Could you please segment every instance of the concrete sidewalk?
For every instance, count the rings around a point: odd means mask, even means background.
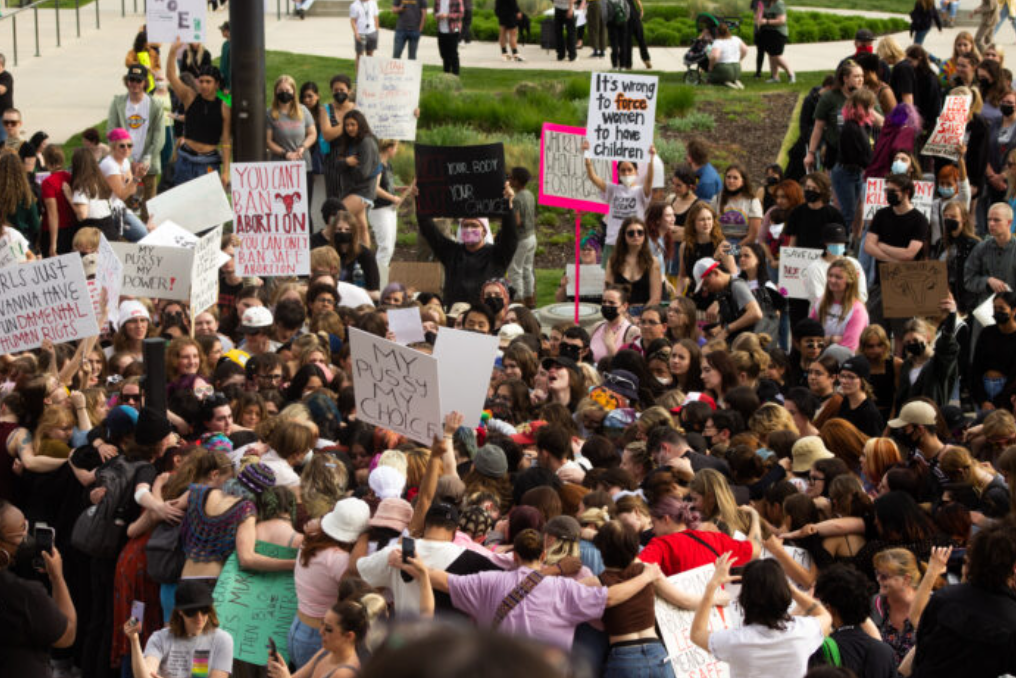
[[[19,66],[8,55],[8,67],[15,79],[15,105],[24,113],[26,134],[43,128],[58,143],[106,117],[111,97],[123,90],[124,61],[137,31],[144,22],[144,15],[120,16],[119,7],[101,9],[101,31],[94,28],[94,9],[90,6],[82,9],[82,37],[74,38],[74,13],[61,12],[63,47],[55,47],[55,21],[52,10],[39,11],[41,57],[34,57],[34,37],[30,12],[19,14]],[[266,15],[266,49],[322,56],[354,58],[352,28],[347,18],[309,17],[305,20],[284,16],[281,22],[274,14]],[[526,45],[520,50],[526,62],[505,64],[496,43],[475,42],[460,49],[461,68],[545,69],[566,72],[586,72],[609,69],[609,58],[591,59],[589,49],[580,50],[578,60],[558,62],[555,53],[540,49],[538,45]],[[832,71],[843,57],[853,53],[852,41],[789,45],[786,53],[792,69],[804,71]],[[683,72],[683,57],[687,48],[650,48],[654,71]],[[934,55],[949,56],[955,35],[960,27],[930,34],[924,45]],[[215,28],[228,18],[228,10],[222,9],[208,16],[210,34],[206,46],[217,57],[223,40]],[[441,65],[436,38],[422,38],[418,56],[426,64]],[[10,54],[10,18],[0,22],[0,51]],[[391,55],[394,33],[382,30],[378,55]],[[1016,42],[1008,27],[999,34],[1007,48]],[[744,63],[749,71],[756,55],[752,47]],[[909,35],[902,33],[895,36],[902,46],[910,43]],[[842,10],[852,14],[866,14],[859,11]]]

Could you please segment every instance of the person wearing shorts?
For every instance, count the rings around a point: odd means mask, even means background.
[[[787,24],[787,11],[783,0],[765,0],[759,30],[760,46],[769,57],[771,77],[767,83],[779,83],[779,69],[783,68],[787,73],[791,83],[796,81],[795,75],[791,70],[783,54],[789,35]]]
[[[496,0],[495,11],[499,25],[499,42],[503,61],[521,61],[525,60],[518,54],[517,34],[518,30],[518,22],[521,17],[521,12],[517,0]],[[510,44],[511,54],[507,53]]]
[[[363,54],[372,57],[378,45],[378,18],[379,12],[376,0],[354,0],[350,7],[350,18],[354,33],[356,57],[356,66],[358,71],[359,58]]]

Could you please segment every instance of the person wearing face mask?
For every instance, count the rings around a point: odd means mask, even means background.
[[[481,290],[481,298],[482,302],[491,312],[494,318],[493,329],[499,329],[504,323],[505,316],[507,308],[511,301],[507,281],[503,279],[495,278],[485,282]]]
[[[580,326],[574,326],[568,328],[563,335],[559,348],[558,356],[570,358],[577,363],[589,362],[591,358],[589,347],[590,345],[590,337],[587,331]]]
[[[957,300],[958,309],[963,313],[969,313],[976,305],[978,294],[967,289],[965,278],[965,264],[973,250],[981,240],[974,233],[973,219],[960,201],[954,200],[947,203],[940,212],[941,217],[942,239],[940,246],[941,251],[938,258],[947,261],[949,288]]]
[[[597,361],[612,356],[620,349],[636,340],[639,335],[639,328],[628,319],[628,286],[608,284],[604,290],[600,311],[604,320],[592,328],[589,345],[593,360]]]
[[[983,329],[978,336],[972,362],[971,396],[982,411],[994,410],[999,397],[1005,389],[1016,377],[1016,319],[1013,314],[1016,310],[1016,292],[1010,291],[996,294],[992,303],[994,324]]]
[[[442,298],[447,308],[458,302],[470,302],[475,300],[476,292],[486,280],[503,277],[514,256],[518,241],[517,227],[512,206],[514,195],[509,183],[505,182],[503,194],[508,203],[508,209],[501,218],[502,224],[492,244],[487,244],[484,239],[490,225],[486,218],[468,217],[460,220],[461,242],[457,242],[439,231],[433,218],[416,215],[421,233],[444,268],[445,285]],[[419,193],[414,181],[407,194],[415,197]]]
[[[827,274],[830,264],[837,259],[845,259],[852,263],[857,271],[859,300],[866,303],[868,296],[866,276],[858,260],[846,254],[846,245],[848,238],[846,229],[842,224],[832,223],[825,226],[822,231],[822,239],[824,248],[822,256],[809,264],[802,273],[802,277],[805,287],[806,297],[810,305],[809,312],[814,311],[817,307],[826,287]]]
[[[339,255],[341,264],[339,279],[343,282],[361,285],[375,302],[380,299],[380,276],[376,258],[372,250],[362,244],[359,237],[360,233],[357,222],[349,212],[341,211],[332,216],[323,234],[327,240],[327,244],[334,248]],[[362,284],[359,280],[357,269],[362,273]]]
[[[20,570],[30,566],[36,555],[35,539],[29,534],[28,523],[23,513],[15,506],[0,498],[0,600],[4,600],[4,612],[0,617],[0,671],[6,676],[32,676],[47,677],[51,675],[49,656],[50,648],[68,648],[74,643],[77,631],[77,614],[63,574],[63,562],[60,553],[54,545],[50,551],[41,551],[41,558],[52,589],[52,595],[48,595],[42,583],[21,578],[11,570],[16,567]]]
[[[940,309],[947,314],[938,329],[937,339],[935,329],[925,320],[915,318],[904,323],[901,334],[904,352],[904,362],[900,369],[901,373],[896,392],[897,410],[905,403],[919,396],[924,396],[941,407],[948,404],[958,377],[958,359],[960,347],[954,333],[956,322],[956,304],[951,294],[940,302]]]
[[[609,184],[598,175],[590,158],[585,158],[585,166],[588,178],[598,190],[602,192],[604,201],[608,204],[609,210],[605,218],[607,225],[606,238],[603,256],[608,259],[623,229],[623,222],[632,217],[642,219],[652,194],[654,145],[649,147],[650,158],[644,182],[638,185],[638,167],[634,162],[622,161],[617,164],[618,184]],[[587,139],[583,143],[583,151],[589,150],[589,143]]]
[[[313,204],[313,184],[311,148],[317,143],[317,132],[314,120],[308,109],[296,99],[296,82],[290,75],[281,75],[276,80],[274,86],[274,97],[267,116],[267,145],[272,161],[301,161],[305,164],[307,176],[307,205]]]
[[[836,163],[841,129],[843,124],[842,111],[848,96],[862,87],[864,80],[863,69],[853,60],[847,59],[836,70],[836,86],[821,96],[815,110],[815,121],[804,162],[805,170],[813,173],[818,167],[817,159],[821,143],[826,145],[821,165],[831,169]]]
[[[946,206],[955,202],[966,210],[970,209],[971,189],[971,184],[966,171],[966,163],[964,157],[966,149],[962,144],[958,146],[959,157],[956,165],[948,164],[938,169],[935,195],[933,199],[930,219],[929,258],[940,258],[944,250],[944,213]]]

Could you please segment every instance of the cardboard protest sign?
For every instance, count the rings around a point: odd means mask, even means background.
[[[236,270],[238,276],[281,276],[310,275],[310,223],[307,212],[309,204],[306,182],[306,168],[304,162],[261,162],[257,163],[235,163],[231,165],[231,186],[234,215],[234,231],[242,240],[236,251]]]
[[[248,571],[240,568],[235,551],[228,557],[216,582],[213,597],[220,627],[234,637],[233,658],[264,667],[268,657],[268,639],[272,638],[285,661],[289,660],[288,641],[289,630],[298,608],[298,603],[292,571]],[[261,556],[283,560],[296,558],[299,549],[258,541],[255,550]]]
[[[437,262],[424,262],[392,261],[389,267],[389,280],[401,282],[409,289],[413,289],[419,292],[425,292],[440,293],[443,286],[443,272],[441,264]]]
[[[357,419],[393,431],[416,441],[427,444],[444,432],[439,391],[438,362],[436,358],[351,327],[349,334]]]
[[[178,36],[183,42],[204,42],[206,37],[206,25],[207,3],[203,0],[148,0],[146,8],[147,32],[149,40],[154,43],[172,44]]]
[[[542,205],[602,214],[606,214],[609,208],[601,193],[588,178],[585,166],[582,144],[586,136],[586,128],[544,123],[541,136],[539,190],[538,203]],[[595,159],[592,164],[598,176],[605,179],[611,176],[611,164],[609,160]]]
[[[201,238],[194,249],[191,273],[190,310],[193,318],[218,302],[219,288],[219,261],[222,226],[220,225]]]
[[[95,277],[95,282],[99,290],[99,302],[100,308],[97,317],[100,326],[108,322],[115,324],[118,320],[119,298],[122,285],[124,266],[104,236],[100,234],[100,243],[97,253],[97,261]]]
[[[863,213],[864,221],[870,221],[878,210],[888,206],[885,194],[885,179],[880,177],[875,177],[866,179]],[[915,181],[914,186],[914,195],[912,199],[912,205],[922,213],[930,220],[935,192],[934,182],[922,181]]]
[[[479,425],[486,396],[498,351],[498,337],[442,327],[439,331],[433,354],[438,361],[440,382],[441,412],[445,415],[455,410],[464,416],[463,426],[474,427]]]
[[[122,285],[120,293],[124,295],[137,296],[186,301],[189,297],[193,250],[164,246],[151,246],[134,243],[115,242],[110,244],[111,248],[123,265]]]
[[[821,257],[823,250],[819,249],[780,247],[779,292],[787,298],[803,299],[807,298],[803,277],[803,272],[811,262]]]
[[[656,619],[662,634],[662,640],[666,648],[677,678],[697,678],[704,675],[713,678],[730,678],[730,665],[720,661],[708,652],[693,644],[690,639],[690,629],[695,614],[693,610],[681,610],[657,596],[655,605]],[[716,567],[709,564],[669,577],[669,582],[687,593],[701,596]],[[740,627],[741,620],[735,608],[714,607],[709,617],[709,631]]]
[[[86,281],[80,254],[70,253],[62,256],[29,262],[0,269],[0,353],[15,353],[39,347],[47,338],[55,344],[73,341],[83,338],[97,336],[99,332]]]
[[[620,161],[625,160],[639,163],[648,161],[655,128],[655,112],[659,89],[658,77],[593,72],[591,76],[591,85],[587,123],[587,138],[590,146],[585,157],[610,159]]]
[[[403,309],[391,309],[387,311],[387,316],[389,331],[394,334],[396,343],[403,345],[426,341],[419,308],[412,307]]]
[[[232,220],[233,212],[221,183],[220,175],[213,172],[174,187],[166,192],[159,194],[147,202],[149,213],[157,227],[171,220],[194,234]]]
[[[579,296],[583,298],[590,297],[602,297],[605,285],[605,271],[601,266],[593,264],[594,265],[580,265],[579,272]],[[569,294],[573,294],[574,290],[575,276],[575,264],[566,264],[566,276],[568,279],[568,288]]]
[[[419,194],[417,198],[417,215],[427,217],[477,217],[500,216],[508,212],[509,204],[503,195],[506,178],[503,143],[456,147],[444,147],[415,144],[415,167]]]
[[[959,158],[958,146],[964,143],[966,129],[971,102],[971,97],[967,95],[952,95],[946,97],[933,132],[921,151],[921,155],[939,156],[955,161]]]
[[[906,318],[938,315],[940,302],[949,295],[947,265],[945,261],[927,260],[921,261],[890,263],[879,263],[879,273],[883,302],[883,317],[888,318]]]
[[[414,60],[390,59],[380,57],[360,56],[356,87],[356,107],[364,114],[376,138],[412,141],[416,138],[417,119],[415,113],[419,106],[420,89],[422,80],[422,61]]]

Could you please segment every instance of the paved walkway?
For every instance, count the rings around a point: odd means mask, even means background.
[[[10,17],[0,21],[0,50],[8,55],[8,66],[15,78],[15,103],[24,113],[28,133],[44,128],[55,141],[63,141],[84,128],[106,117],[111,96],[121,91],[124,60],[136,32],[144,21],[143,15],[120,16],[119,4],[105,1],[100,12],[101,30],[95,29],[95,10],[90,6],[82,9],[82,37],[74,38],[74,11],[61,11],[62,47],[56,48],[54,12],[39,10],[40,57],[35,57],[32,12],[18,14],[19,65],[12,65]],[[289,16],[278,21],[274,13],[266,16],[266,48],[322,56],[352,58],[354,54],[352,33],[348,18],[310,17],[303,21]],[[582,50],[576,62],[557,62],[556,54],[532,45],[522,47],[525,63],[504,64],[496,44],[474,42],[460,51],[462,67],[532,69],[583,72],[609,68],[609,59],[590,59],[588,49]],[[845,56],[853,52],[851,41],[787,46],[787,55],[792,68],[803,71],[830,70]],[[653,68],[658,71],[683,71],[684,48],[651,48]],[[931,34],[924,45],[933,53],[948,56],[957,28]],[[206,46],[217,56],[223,40],[214,28],[229,17],[226,9],[209,16],[210,35]],[[418,56],[427,64],[441,64],[435,38],[422,38]],[[379,54],[390,54],[393,33],[382,30]],[[1013,46],[1016,36],[1005,27],[1000,35],[1004,46]],[[909,36],[905,32],[896,36],[901,45],[909,44]],[[754,63],[753,48],[745,63]],[[1009,50],[1016,59],[1016,49]]]

